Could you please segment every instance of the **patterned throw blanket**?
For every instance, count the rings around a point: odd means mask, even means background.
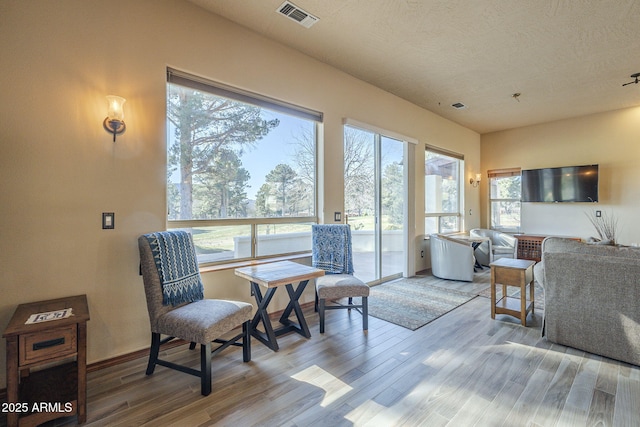
[[[170,305],[174,306],[182,303],[196,301],[204,298],[204,288],[200,276],[191,234],[183,231],[167,231],[153,233],[145,235],[150,245],[161,282],[163,293],[163,305]]]
[[[353,274],[352,249],[350,226],[346,224],[323,224],[323,225],[312,225],[312,267],[324,269],[327,273],[340,274]]]

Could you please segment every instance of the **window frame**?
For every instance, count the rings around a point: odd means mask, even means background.
[[[224,264],[286,256],[290,256],[309,253],[312,249],[257,256],[259,240],[258,229],[260,225],[297,224],[313,224],[318,223],[318,209],[319,193],[318,189],[319,163],[318,159],[320,127],[323,121],[323,113],[226,85],[167,67],[167,88],[170,83],[218,96],[249,104],[275,112],[285,114],[314,122],[314,186],[313,205],[314,215],[308,216],[297,216],[230,218],[197,219],[189,220],[180,219],[176,220],[169,219],[167,208],[166,229],[184,229],[188,231],[194,228],[242,225],[249,225],[251,232],[250,240],[251,252],[249,257],[230,258],[217,261],[202,261],[199,255],[199,265],[203,266]],[[166,139],[168,144],[170,136],[167,131]],[[169,201],[167,196],[166,205]]]
[[[425,188],[425,233],[427,236],[432,233],[427,233],[426,222],[428,218],[437,218],[437,234],[442,233],[442,219],[445,217],[455,217],[457,224],[457,231],[446,231],[451,234],[460,232],[463,228],[464,196],[464,189],[463,180],[465,164],[464,163],[464,155],[427,144],[425,147],[425,164],[428,151],[429,152],[453,159],[458,161],[457,182],[457,212],[426,212],[427,199],[426,190]],[[426,169],[424,175],[426,179],[426,175]]]
[[[520,197],[516,198],[493,198],[491,189],[492,185],[492,180],[498,178],[508,178],[516,176],[521,176],[521,168],[507,168],[505,169],[496,169],[487,171],[487,175],[489,183],[489,189],[488,194],[489,204],[488,209],[489,215],[488,220],[490,229],[502,232],[515,234],[520,232],[522,224],[522,202],[521,200],[522,188],[520,188]],[[515,229],[503,227],[495,227],[493,221],[493,205],[494,201],[498,203],[503,202],[520,203],[520,213],[518,225]]]

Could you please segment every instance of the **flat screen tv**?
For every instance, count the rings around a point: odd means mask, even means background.
[[[577,166],[522,170],[521,180],[522,186],[522,202],[598,202],[598,165]]]

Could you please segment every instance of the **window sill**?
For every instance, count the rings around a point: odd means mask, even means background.
[[[234,262],[205,266],[199,268],[201,274],[221,271],[239,268],[248,266],[264,264],[281,261],[307,258],[311,258],[311,252],[275,257],[257,259]]]
[[[456,231],[458,232],[438,233],[433,233],[431,234],[436,234],[443,235],[449,237],[455,237],[460,235],[465,236],[469,235],[468,234],[468,232]],[[424,240],[430,240],[430,234],[425,234],[424,236]]]

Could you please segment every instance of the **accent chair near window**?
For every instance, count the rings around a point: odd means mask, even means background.
[[[363,314],[363,330],[368,330],[368,298],[370,289],[368,285],[353,275],[352,248],[350,226],[346,224],[324,224],[312,226],[312,266],[325,270],[326,275],[316,278],[316,309],[319,314],[319,325],[320,333],[324,333],[325,327],[325,311],[331,309],[355,309]],[[335,301],[343,298],[348,298],[347,304],[326,305],[328,301]],[[354,304],[353,297],[361,297],[361,304]]]
[[[494,230],[477,228],[479,229],[472,229],[469,233],[471,237],[485,237],[489,239],[486,243],[484,242],[475,250],[475,255],[479,263],[486,266],[490,265],[490,263],[501,258],[516,258],[517,243],[517,239],[512,235]]]
[[[439,234],[430,234],[430,241],[431,263],[432,274],[436,277],[450,280],[473,281],[475,259],[474,250],[470,242],[457,239]]]
[[[209,395],[212,388],[211,357],[229,346],[243,346],[243,362],[249,362],[251,358],[249,323],[252,312],[252,305],[244,302],[213,299],[204,299],[204,289],[199,273],[195,250],[191,235],[184,231],[167,231],[142,235],[138,240],[140,255],[140,266],[143,279],[151,327],[152,341],[146,374],[151,376],[157,364],[199,377],[201,378],[201,395]],[[200,370],[159,359],[160,345],[177,338],[191,343],[190,348],[194,350],[196,343],[200,343]],[[243,330],[232,338],[220,339],[241,325]],[[212,350],[212,342],[221,344]]]

